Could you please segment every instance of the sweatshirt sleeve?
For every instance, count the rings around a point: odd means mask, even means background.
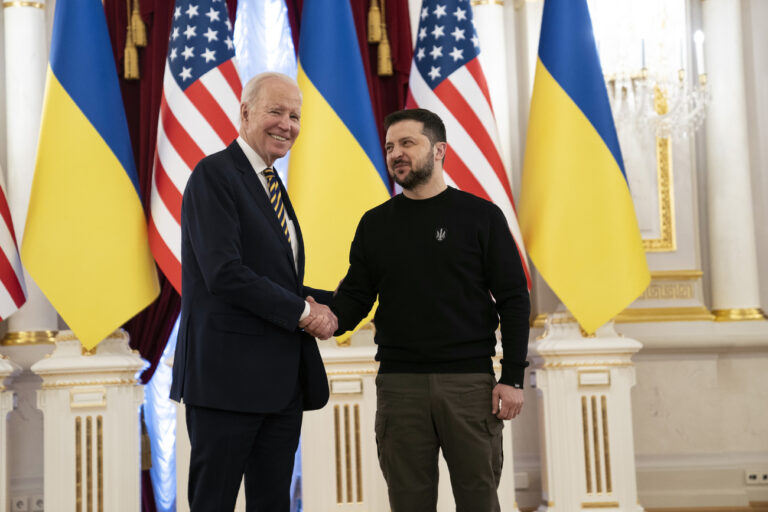
[[[528,346],[529,328],[530,302],[526,276],[521,261],[519,252],[503,213],[497,206],[493,206],[490,214],[488,236],[484,258],[486,279],[490,290],[495,300],[500,320],[501,340],[503,352],[502,373],[499,382],[522,389],[525,369],[528,365],[526,359]]]
[[[377,293],[371,273],[370,265],[366,254],[365,231],[366,215],[364,215],[357,228],[350,250],[349,260],[350,266],[333,299],[331,307],[339,321],[339,328],[335,335],[339,335],[356,327],[359,322],[368,314],[376,300]]]

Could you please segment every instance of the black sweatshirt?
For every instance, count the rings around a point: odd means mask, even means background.
[[[522,388],[528,340],[530,305],[526,279],[517,249],[502,211],[494,204],[470,194],[449,187],[438,195],[424,200],[412,200],[400,194],[366,213],[360,221],[350,251],[350,267],[331,306],[339,319],[339,333],[352,329],[366,316],[378,295],[379,303],[375,316],[377,355],[381,373],[456,373],[491,372],[496,341],[495,332],[500,320],[503,352],[501,383]]]

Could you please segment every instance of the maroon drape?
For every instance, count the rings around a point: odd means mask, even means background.
[[[385,0],[386,22],[392,57],[394,74],[388,77],[377,76],[378,45],[367,43],[367,19],[370,0],[350,0],[360,48],[373,108],[381,143],[383,149],[384,139],[383,118],[394,111],[404,108],[407,92],[409,76],[413,55],[410,21],[408,7],[408,0]],[[295,48],[298,48],[302,8],[304,0],[286,0]]]

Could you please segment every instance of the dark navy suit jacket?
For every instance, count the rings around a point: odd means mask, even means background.
[[[304,248],[300,228],[286,191],[281,183],[282,197],[290,218],[294,220],[298,245],[298,265],[294,265],[292,250],[260,181],[236,140],[226,149],[201,160],[188,181],[183,198],[181,221],[182,237],[182,302],[180,326],[173,368],[171,398],[195,406],[243,412],[266,413],[281,411],[296,395],[297,384],[302,388],[304,410],[321,408],[329,400],[327,379],[315,338],[296,328],[305,306],[304,298],[310,294],[320,303],[331,303],[332,293],[303,286]]]

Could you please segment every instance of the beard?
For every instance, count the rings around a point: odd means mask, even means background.
[[[424,160],[413,165],[409,173],[400,179],[395,172],[390,173],[396,183],[406,190],[411,190],[427,182],[433,174],[434,168],[434,162],[433,153],[431,152]],[[393,167],[401,162],[397,160],[393,163]]]

